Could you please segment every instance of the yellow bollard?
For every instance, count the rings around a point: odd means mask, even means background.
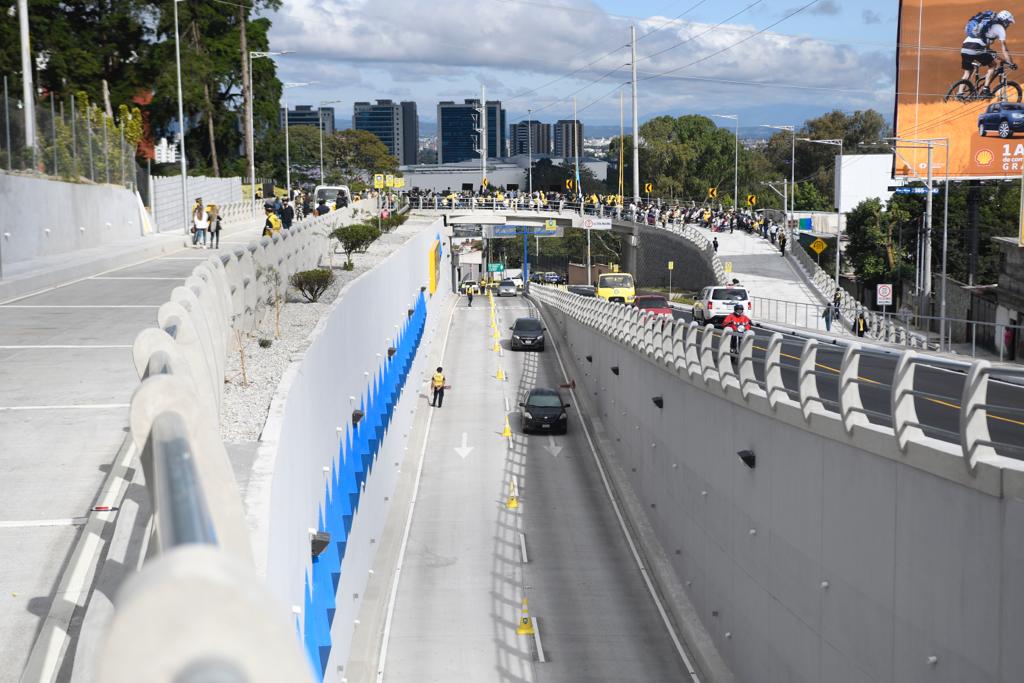
[[[500,381],[506,381],[506,375],[503,369],[499,365],[496,375],[496,379]]]
[[[522,603],[522,612],[518,627],[516,631],[517,635],[534,635],[535,633],[532,620],[529,615],[527,598],[523,598]]]
[[[504,427],[503,432],[502,430],[501,436],[507,438],[512,438],[512,433],[509,421],[507,415],[506,417]]]

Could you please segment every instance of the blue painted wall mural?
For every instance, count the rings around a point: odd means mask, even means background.
[[[345,435],[340,441],[338,457],[329,478],[320,510],[319,529],[330,534],[330,543],[320,555],[312,560],[312,578],[307,576],[303,614],[304,622],[304,645],[318,680],[322,682],[331,648],[331,628],[335,611],[337,589],[344,566],[346,545],[359,504],[363,486],[375,463],[399,397],[408,377],[425,329],[427,313],[425,295],[421,291],[395,342],[395,354],[384,360],[364,390],[360,402],[363,417],[354,428],[349,416],[342,416],[348,425]]]

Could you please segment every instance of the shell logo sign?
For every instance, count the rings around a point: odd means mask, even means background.
[[[989,149],[982,149],[977,152],[975,159],[979,166],[988,166],[992,164],[996,156]]]

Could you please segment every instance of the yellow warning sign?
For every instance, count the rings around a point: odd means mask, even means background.
[[[816,254],[820,254],[827,249],[828,244],[819,238],[813,241],[809,246]]]
[[[748,194],[747,197],[747,203],[749,206],[753,206],[757,204],[757,196],[754,194]]]
[[[718,191],[716,187],[709,187],[708,190],[708,198],[712,199],[716,199],[718,195]]]
[[[373,185],[375,189],[383,189],[385,180],[383,174],[375,174],[373,180]]]
[[[645,183],[644,188],[645,193],[649,195],[653,192],[653,183],[649,182]]]
[[[669,271],[673,271],[674,269],[674,261],[668,261],[668,269]]]
[[[724,261],[723,266],[724,272],[729,273],[733,272],[733,263],[730,261]]]

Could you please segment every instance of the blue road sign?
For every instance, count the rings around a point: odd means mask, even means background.
[[[895,194],[906,195],[926,195],[928,191],[927,187],[919,186],[904,186],[902,187],[898,187],[894,190]],[[939,192],[939,187],[932,187],[932,195],[937,195]]]

